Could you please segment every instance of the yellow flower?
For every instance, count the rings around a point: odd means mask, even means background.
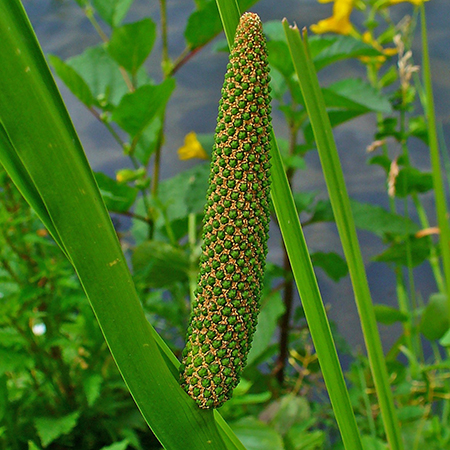
[[[416,6],[420,6],[426,1],[430,1],[428,0],[388,0],[384,6],[388,6],[397,4],[405,2],[408,2]]]
[[[320,34],[330,32],[346,35],[350,34],[354,28],[350,22],[350,17],[354,4],[354,0],[334,0],[333,11],[333,15],[326,19],[320,21],[316,24],[311,25],[310,30],[315,33]],[[320,1],[324,3],[327,1]]]
[[[380,45],[378,41],[375,40],[370,32],[366,31],[362,36],[362,40],[366,43],[371,45],[377,50],[384,54],[379,56],[375,57],[375,61],[380,64],[385,63],[386,57],[394,55],[398,52],[397,48],[384,48]],[[368,62],[373,59],[369,57],[361,57],[360,60],[364,62]]]
[[[185,160],[194,158],[207,159],[209,158],[207,154],[198,140],[195,132],[190,132],[185,136],[184,145],[178,149],[178,155],[180,160]]]

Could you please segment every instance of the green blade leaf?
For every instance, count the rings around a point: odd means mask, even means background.
[[[138,280],[145,281],[147,287],[156,288],[166,287],[176,282],[183,281],[187,281],[187,271],[189,268],[189,259],[184,251],[167,243],[156,241],[146,241],[137,247],[133,254],[132,261],[135,275]]]
[[[388,440],[393,450],[399,450],[403,448],[398,422],[388,378],[387,370],[366,275],[363,261],[358,241],[349,199],[341,166],[329,119],[326,111],[325,104],[314,66],[311,58],[306,31],[303,40],[297,27],[290,27],[285,20],[283,24],[292,58],[315,137],[320,159],[338,230],[349,269],[354,291],[373,376],[379,401],[384,425]],[[361,446],[359,435],[358,445]]]
[[[323,269],[330,278],[337,282],[348,274],[348,269],[347,265],[345,261],[342,257],[337,254],[332,252],[328,253],[319,252],[311,253],[311,259],[314,265]]]
[[[152,50],[156,36],[156,25],[150,18],[146,18],[140,21],[124,25],[118,28],[114,29],[110,40],[107,46],[107,50],[117,63],[133,75],[135,75],[137,71],[144,62]]]
[[[0,160],[4,167],[14,181],[18,189],[37,213],[53,238],[58,243],[61,248],[64,248],[60,240],[56,229],[44,203],[29,174],[16,151],[0,119]]]
[[[186,449],[236,448],[239,444],[231,444],[233,438],[223,421],[219,435],[212,411],[201,411],[179,386],[176,374],[177,360],[147,321],[136,293],[125,258],[80,143],[21,3],[17,0],[0,0],[0,51],[4,66],[0,72],[0,119],[17,154],[44,202],[50,217],[83,285],[112,354],[131,393],[144,417],[162,444],[169,449]],[[18,184],[20,174],[10,173]]]

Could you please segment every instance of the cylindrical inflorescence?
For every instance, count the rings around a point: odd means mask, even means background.
[[[252,13],[245,13],[241,18],[236,34],[223,86],[218,117],[205,210],[202,254],[200,262],[200,272],[180,372],[181,386],[203,408],[217,408],[230,398],[244,368],[257,322],[267,249],[269,222],[269,160],[271,120],[270,115],[269,74],[265,42],[259,17]]]

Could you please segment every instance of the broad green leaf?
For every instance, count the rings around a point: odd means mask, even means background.
[[[352,110],[336,110],[330,109],[328,112],[328,116],[330,123],[331,127],[333,128],[341,124],[349,121],[359,116],[368,112],[366,109],[359,108]],[[304,127],[304,133],[306,142],[310,144],[314,143],[314,136],[310,122]]]
[[[409,255],[411,258],[411,263],[413,267],[417,266],[423,262],[429,257],[430,249],[430,241],[426,237],[422,238],[408,237],[408,238],[399,242],[396,241],[391,244],[389,248],[372,259],[375,261],[399,264],[406,266],[408,265]],[[409,244],[408,246],[407,240],[409,240]]]
[[[204,45],[214,38],[218,34],[223,30],[221,21],[215,0],[211,0],[200,9],[193,12],[189,17],[184,35],[187,43],[193,49]],[[243,12],[259,0],[239,0],[240,11]]]
[[[108,24],[112,27],[116,27],[123,20],[127,13],[134,0],[91,0],[96,10],[102,19]]]
[[[420,139],[427,145],[429,144],[428,133],[428,129],[426,121],[424,116],[419,116],[415,117],[411,117],[409,120],[409,129],[408,131],[410,135],[416,137]]]
[[[248,355],[247,364],[249,365],[257,359],[266,349],[271,342],[274,333],[277,327],[278,320],[284,312],[285,310],[280,294],[277,293],[270,296],[267,302],[263,306],[258,317],[258,322],[251,349]]]
[[[362,441],[364,446],[364,450],[388,450],[389,447],[386,443],[375,437],[371,436],[364,435],[363,437],[362,435]]]
[[[158,143],[159,134],[161,131],[161,124],[162,126],[161,118],[158,116],[152,120],[142,133],[137,144],[133,154],[139,161],[143,166],[147,166],[149,162],[151,156],[155,151],[157,147]]]
[[[450,347],[450,328],[443,336],[439,341],[439,344],[446,348]]]
[[[294,68],[291,61],[288,47],[284,39],[283,41],[271,41],[267,42],[268,57],[270,65],[274,67],[280,71],[286,78],[290,78],[294,72]]]
[[[49,59],[51,64],[57,74],[72,93],[84,104],[89,108],[95,102],[91,91],[89,87],[80,75],[70,66],[56,56],[50,54]]]
[[[299,155],[290,155],[283,159],[284,164],[286,168],[290,168],[299,169],[301,170],[306,169],[306,165],[305,161],[303,157]]]
[[[307,421],[311,418],[311,412],[308,400],[303,397],[297,396],[293,394],[288,394],[282,396],[273,403],[269,405],[267,409],[261,413],[261,416],[282,435],[284,436],[293,425],[305,423]]]
[[[429,191],[433,188],[433,181],[431,173],[422,172],[412,167],[408,167],[401,169],[395,180],[395,192],[396,196],[401,198],[405,197],[410,194],[415,193],[423,193]]]
[[[328,88],[322,88],[323,97],[327,108],[331,126],[334,127],[368,112],[379,112],[384,114],[388,114],[392,112],[391,104],[388,99],[367,83],[359,79],[345,79],[329,86]],[[305,138],[308,142],[313,142],[313,133],[309,123],[304,130]]]
[[[408,319],[407,315],[395,308],[382,304],[375,304],[374,307],[377,322],[381,323],[385,325],[390,325],[397,322],[406,322]]]
[[[159,199],[166,211],[168,217],[170,221],[186,217],[189,213],[199,213],[203,211],[206,200],[206,193],[210,167],[209,162],[197,165],[190,169],[184,171],[169,179],[163,181],[160,186],[158,195]]]
[[[148,287],[155,288],[166,287],[176,282],[183,281],[187,281],[187,272],[189,269],[189,260],[185,252],[167,243],[154,241],[147,241],[137,247],[133,253],[132,260],[135,275],[138,280],[145,282]]]
[[[94,97],[99,104],[103,109],[113,109],[120,101],[125,94],[129,92],[128,87],[121,73],[119,65],[114,60],[107,52],[104,45],[100,45],[87,48],[81,55],[79,55],[69,59],[65,62],[76,71],[80,75],[88,86]],[[148,83],[150,79],[143,70],[139,70],[137,77],[138,86]]]
[[[408,218],[389,212],[381,207],[367,203],[363,203],[352,200],[350,202],[352,211],[354,216],[355,225],[360,229],[369,231],[381,237],[384,237],[389,234],[401,236],[412,234],[419,230],[418,225]],[[330,221],[334,221],[330,201],[320,201],[317,204],[313,215],[309,222]]]
[[[377,140],[378,139],[382,139],[386,137],[393,137],[400,142],[401,136],[398,130],[398,121],[396,117],[387,117],[381,121],[378,125],[378,130],[375,136]]]
[[[40,449],[42,448],[37,445],[32,441],[28,441],[28,450],[42,450]]]
[[[273,21],[268,21],[263,23],[263,27],[264,33],[266,37],[269,41],[275,41],[286,42],[286,37],[283,28],[282,24],[278,19]],[[290,60],[290,55],[289,58]],[[291,62],[292,64],[292,59]]]
[[[388,86],[397,81],[398,77],[398,70],[396,66],[392,65],[382,76],[380,79],[378,84],[380,88],[383,88]]]
[[[417,420],[423,418],[426,414],[425,408],[423,406],[413,405],[407,405],[409,406],[400,407],[398,411],[398,418],[403,422],[412,421]]]
[[[112,114],[112,120],[116,122],[122,129],[134,137],[142,133],[149,124],[165,106],[171,94],[175,87],[175,81],[172,77],[157,85],[145,85],[128,94],[124,95],[119,104]]]
[[[62,417],[37,417],[33,420],[38,434],[41,440],[42,445],[44,448],[61,436],[69,433],[76,425],[81,412],[77,411]]]
[[[389,234],[400,236],[416,233],[419,229],[418,225],[410,219],[397,214],[392,213],[379,206],[374,205],[367,203],[363,203],[352,200],[351,205],[352,211],[354,215],[355,223],[358,228],[369,231],[381,237],[383,237]]]
[[[317,194],[317,192],[312,191],[308,191],[306,192],[294,192],[294,199],[296,208],[299,214],[304,211],[310,211],[310,209],[313,205],[315,202]]]
[[[110,40],[107,46],[107,51],[119,65],[123,67],[129,72],[134,75],[149,55],[153,47],[156,36],[156,25],[150,18],[146,18],[140,21],[131,23],[114,29]]]
[[[103,447],[99,450],[126,450],[129,445],[129,441],[126,439],[108,446]]]
[[[387,174],[388,174],[392,163],[388,156],[384,155],[377,155],[369,159],[369,164],[373,165],[377,165],[383,168],[386,173]]]
[[[24,336],[23,336],[14,328],[10,326],[6,326],[2,325],[0,329],[0,347],[6,348],[10,347],[15,348],[27,346],[27,342]],[[0,298],[3,298],[2,292],[0,289]]]
[[[205,44],[222,31],[222,28],[219,14],[217,8],[216,2],[214,0],[210,0],[203,8],[192,13],[189,17],[187,25],[184,34],[186,41],[190,47],[194,49]]]
[[[32,367],[34,363],[33,359],[22,349],[8,349],[0,348],[0,376],[8,372],[12,373],[17,372],[24,371]]]
[[[373,57],[379,56],[382,54],[370,45],[365,43],[358,39],[348,36],[340,35],[342,36],[312,36],[309,40],[311,54],[315,67],[317,71],[334,62],[345,59],[364,56]]]
[[[284,450],[284,447],[282,439],[279,433],[269,426],[253,417],[249,416],[231,424],[232,429],[239,439],[244,445],[247,450]]]
[[[388,98],[379,92],[368,83],[358,78],[350,78],[341,80],[331,85],[326,89],[323,89],[326,106],[335,106],[329,100],[328,102],[325,93],[330,91],[340,96],[341,99],[347,99],[349,102],[348,109],[356,109],[357,106],[364,108],[370,111],[379,112],[385,114],[392,114],[392,108]],[[336,105],[345,108],[345,104],[341,105]]]
[[[449,316],[448,304],[446,296],[440,293],[437,293],[430,296],[428,303],[423,312],[420,324],[420,331],[430,341],[441,339],[448,330],[450,325]]]
[[[99,396],[101,391],[101,385],[103,381],[103,377],[99,374],[94,374],[89,376],[83,380],[83,389],[86,396],[87,402],[89,407],[92,407]]]
[[[118,212],[126,212],[133,204],[137,196],[138,190],[125,184],[122,184],[100,172],[96,172],[95,175],[96,180],[106,206],[109,211]]]
[[[306,428],[302,425],[293,425],[290,429],[285,437],[285,442],[287,442],[286,448],[294,450],[317,450],[325,448],[326,433],[322,430],[310,430]]]
[[[344,259],[339,255],[333,252],[326,253],[320,252],[311,253],[311,259],[314,266],[321,267],[326,273],[330,278],[337,282],[348,274],[348,267]]]

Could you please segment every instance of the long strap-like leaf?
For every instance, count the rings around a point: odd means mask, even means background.
[[[231,449],[240,447],[226,436],[226,424],[219,435],[212,411],[201,411],[182,390],[168,365],[172,365],[173,355],[164,352],[165,346],[159,346],[143,312],[116,235],[80,143],[27,17],[19,0],[0,0],[0,52],[2,59],[0,71],[0,160],[29,203],[34,206],[54,237],[69,257],[91,302],[92,307],[116,362],[141,412],[159,440],[168,449]]]
[[[371,368],[375,384],[387,437],[392,450],[401,450],[403,445],[395,408],[388,378],[387,370],[366,275],[348,195],[342,170],[325,104],[314,67],[308,51],[307,41],[302,41],[299,31],[297,27],[290,27],[285,20],[283,24],[289,47],[315,137],[319,155],[338,230],[348,265],[367,349]]]

